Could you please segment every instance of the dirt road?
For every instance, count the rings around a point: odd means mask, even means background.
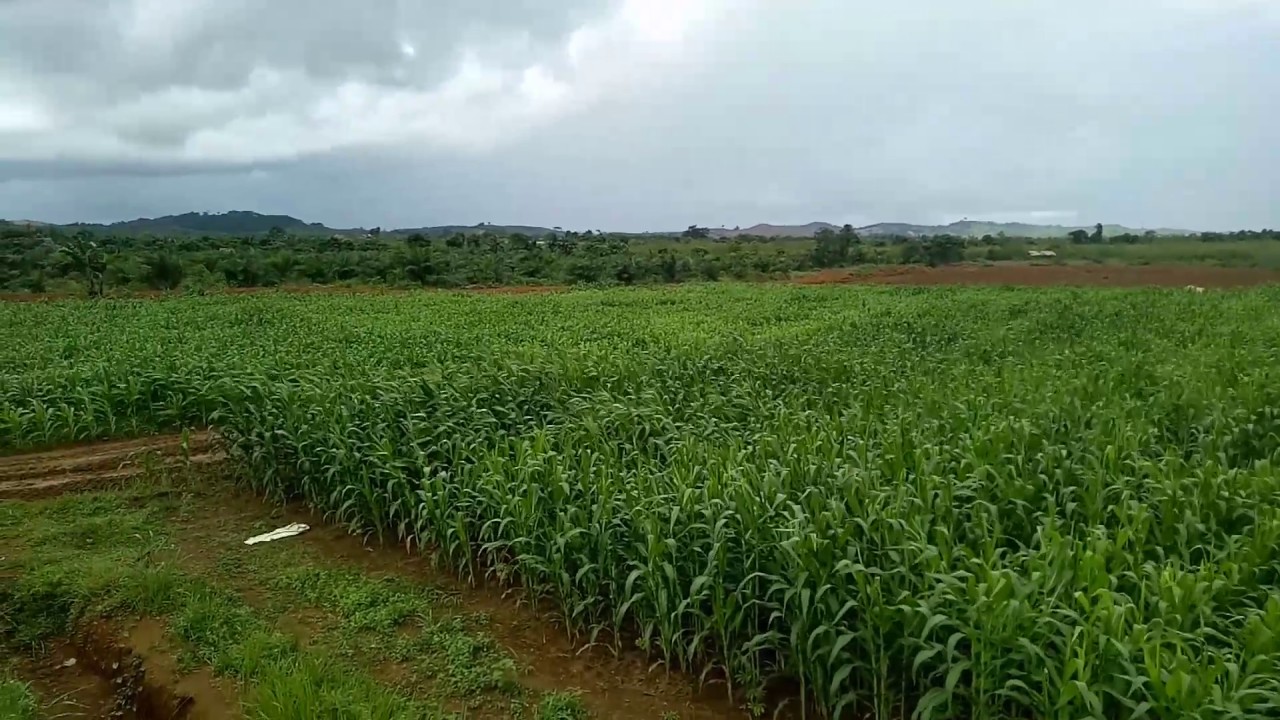
[[[1174,265],[1097,265],[1093,264],[1035,265],[1027,263],[1004,263],[993,265],[954,265],[935,268],[915,265],[826,270],[793,278],[794,283],[809,285],[836,284],[862,284],[924,286],[945,285],[1067,286],[1138,287],[1184,287],[1188,285],[1210,288],[1244,287],[1280,283],[1280,269]]]
[[[90,488],[107,489],[139,474],[150,467],[167,466],[188,462],[199,465],[215,462],[222,457],[212,434],[207,431],[195,431],[188,434],[185,441],[181,434],[87,444],[35,453],[0,458],[0,499],[29,499],[52,496],[65,492]]]

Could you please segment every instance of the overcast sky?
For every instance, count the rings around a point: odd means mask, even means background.
[[[961,218],[1220,229],[1280,225],[1280,0],[329,0],[0,0],[0,217],[99,222],[192,211],[258,210],[341,226],[405,226],[486,222],[629,230],[803,222],[949,221]]]

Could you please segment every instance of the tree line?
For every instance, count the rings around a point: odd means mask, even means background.
[[[851,228],[816,239],[774,239],[743,237],[725,242],[704,237],[648,238],[592,232],[558,232],[539,237],[491,232],[457,233],[440,239],[418,234],[395,236],[384,234],[317,236],[274,229],[265,235],[160,237],[141,235],[96,234],[84,229],[68,232],[59,228],[11,226],[0,230],[0,290],[25,293],[71,292],[79,289],[94,297],[112,290],[212,290],[220,287],[249,288],[296,284],[375,284],[436,287],[495,286],[519,284],[640,284],[773,277],[807,270],[866,262],[902,262],[901,254],[881,244],[878,250],[866,250]]]
[[[945,235],[926,237],[877,236],[864,239],[848,224],[839,230],[821,230],[814,238],[712,237],[706,229],[692,226],[679,237],[635,236],[594,232],[555,232],[540,236],[488,231],[457,233],[441,238],[417,234],[367,233],[363,236],[299,234],[276,228],[265,234],[230,236],[163,236],[99,233],[85,229],[0,224],[0,290],[19,293],[83,293],[96,297],[114,290],[205,291],[224,287],[255,288],[302,284],[370,284],[451,288],[469,286],[669,283],[774,277],[812,270],[870,264],[947,264],[967,260],[1010,260],[1024,258],[1026,246],[1044,241],[988,236],[979,239]],[[1082,244],[1155,242],[1155,235],[1104,237],[1100,224],[1093,233],[1075,231],[1064,241]],[[1235,234],[1204,234],[1204,242],[1278,238],[1272,230]]]

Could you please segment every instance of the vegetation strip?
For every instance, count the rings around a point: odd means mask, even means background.
[[[0,720],[36,720],[38,705],[37,699],[32,690],[30,685],[15,678],[9,677],[7,673],[0,673]]]
[[[1195,264],[1280,268],[1280,233],[1272,230],[1198,234],[1142,232],[1098,225],[1089,230],[964,222],[945,227],[885,225],[860,229],[819,224],[791,229],[760,227],[758,233],[691,227],[682,233],[634,234],[491,226],[438,228],[433,231],[322,231],[292,218],[233,212],[223,216],[184,216],[103,227],[0,224],[0,293],[105,295],[135,292],[204,292],[286,286],[473,287],[595,285],[632,285],[778,277],[828,268],[874,268],[938,266],[961,262],[1002,263],[1039,259],[1054,263]]]

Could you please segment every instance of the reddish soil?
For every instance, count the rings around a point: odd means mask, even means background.
[[[1244,287],[1280,283],[1280,270],[1252,268],[1178,265],[1138,265],[1052,264],[1005,263],[992,265],[963,264],[933,268],[925,266],[901,266],[879,267],[870,270],[850,269],[831,269],[792,278],[792,282],[805,285],[826,284],[862,284],[924,286],[943,285],[1062,286],[1151,287],[1184,287],[1190,285],[1209,288]]]
[[[36,692],[48,717],[73,720],[109,718],[115,708],[115,693],[110,679],[98,676],[86,663],[81,663],[78,649],[70,642],[59,642],[48,647],[46,652],[40,659],[20,662],[16,668],[24,681],[28,681]]]
[[[786,282],[807,285],[836,284],[863,284],[923,286],[936,285],[1070,286],[1153,287],[1181,287],[1192,285],[1209,288],[1228,288],[1280,283],[1280,269],[1186,265],[1037,264],[1022,262],[1003,262],[989,265],[963,264],[933,268],[918,265],[831,269],[794,276]],[[417,289],[371,285],[359,286],[288,285],[272,288],[221,288],[215,294],[242,295],[278,292],[294,295],[366,295],[405,294],[424,291]],[[570,290],[568,285],[516,285],[495,287],[471,286],[455,290],[428,288],[427,292],[454,292],[493,295],[545,294]],[[78,294],[0,293],[0,302],[34,302],[80,298]],[[135,290],[111,294],[118,298],[161,298],[182,294],[148,290]]]
[[[210,668],[204,666],[185,676],[178,668],[173,650],[167,644],[165,623],[149,618],[145,618],[138,622],[125,634],[117,636],[117,642],[125,644],[131,653],[141,660],[148,680],[155,687],[167,688],[170,694],[177,699],[177,706],[188,720],[224,720],[241,717],[238,697],[229,682],[216,678]]]
[[[107,488],[136,476],[151,467],[175,465],[184,462],[181,434],[134,440],[102,442],[16,456],[0,457],[0,499],[31,499],[50,496],[73,490]],[[213,463],[222,458],[212,434],[207,431],[189,432],[185,461],[198,465]]]
[[[82,628],[71,640],[54,644],[42,658],[19,666],[23,675],[49,704],[46,708],[49,717],[92,720],[107,718],[122,720],[229,720],[240,716],[233,695],[214,680],[207,670],[179,679],[171,656],[157,650],[164,628],[154,621],[143,620],[127,633],[105,623],[98,623]]]
[[[492,295],[510,295],[543,294],[566,291],[572,288],[567,286],[551,285],[521,285],[517,286],[483,287],[468,287],[463,290],[467,292]]]

